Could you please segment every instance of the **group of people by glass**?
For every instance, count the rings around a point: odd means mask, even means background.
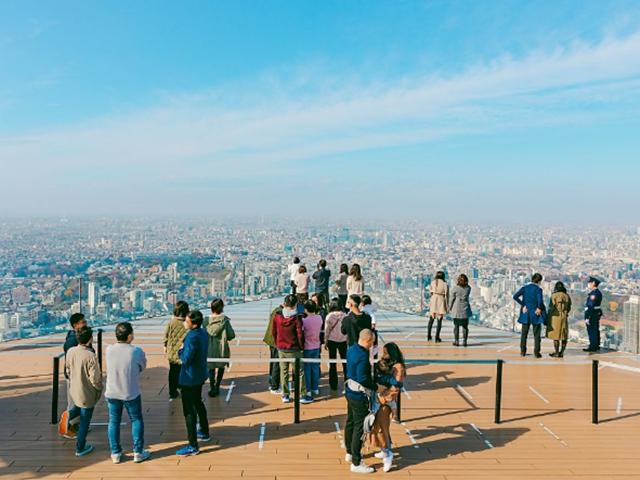
[[[311,277],[297,257],[290,266],[292,293],[270,312],[262,342],[269,348],[268,390],[286,403],[291,402],[291,372],[297,359],[303,364],[299,379],[302,404],[311,404],[320,397],[321,351],[326,349],[329,359],[329,389],[336,393],[339,388],[338,370],[343,372],[343,393],[347,403],[347,419],[345,427],[346,459],[353,473],[372,473],[374,469],[362,462],[361,451],[365,440],[378,451],[375,456],[382,461],[384,472],[392,469],[393,457],[390,427],[406,377],[404,356],[396,343],[383,343],[378,333],[373,299],[364,293],[364,282],[359,264],[341,266],[333,299],[329,297],[330,271],[322,259]],[[70,319],[71,328],[64,343],[68,406],[60,419],[60,434],[76,440],[76,456],[85,456],[95,449],[87,441],[91,417],[104,390],[109,415],[108,434],[112,461],[119,464],[123,458],[120,434],[122,411],[126,409],[131,422],[134,462],[143,462],[151,456],[144,446],[144,428],[140,376],[147,363],[144,351],[133,344],[134,332],[130,322],[121,322],[115,326],[115,343],[106,349],[106,381],[104,387],[101,365],[92,345],[93,333],[82,313],[74,313]],[[224,300],[217,298],[210,303],[210,314],[205,317],[200,310],[191,310],[185,301],[178,301],[164,332],[163,344],[168,364],[168,395],[170,403],[181,397],[188,444],[175,453],[180,456],[198,455],[199,443],[211,441],[208,417],[202,393],[207,378],[209,382],[208,396],[217,398],[231,354],[229,343],[236,337],[231,320],[224,312]],[[541,326],[546,325],[548,337],[554,341],[553,357],[563,358],[568,340],[568,319],[573,303],[562,282],[557,282],[547,307],[540,286],[543,276],[537,273],[512,296],[520,306],[518,321],[522,326],[521,355],[526,356],[528,331],[533,330],[535,356],[541,358]],[[431,342],[435,324],[435,342],[441,342],[442,321],[448,314],[454,322],[454,345],[466,347],[468,343],[471,287],[465,273],[458,276],[454,287],[450,289],[443,271],[438,271],[429,287],[430,295],[427,340]],[[594,353],[600,350],[599,327],[602,297],[598,279],[591,277],[585,307],[585,316],[590,342],[587,352]],[[315,293],[309,296],[310,279],[315,279]]]

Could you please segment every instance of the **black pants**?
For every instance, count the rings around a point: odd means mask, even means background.
[[[219,390],[219,388],[223,378],[225,370],[225,367],[218,368],[209,368],[209,374],[210,390]]]
[[[197,423],[199,422],[201,431],[207,436],[209,433],[209,426],[206,409],[202,400],[202,390],[203,384],[196,386],[181,386],[182,402],[189,444],[193,447],[198,448],[197,431]]]
[[[291,283],[291,293],[294,295],[296,295],[296,291],[297,287],[296,286],[295,281],[291,280],[290,285]]]
[[[469,320],[465,318],[466,319],[454,319],[454,339],[457,344],[459,341],[459,331],[461,327],[463,330],[463,341],[466,346],[468,338],[468,328]]]
[[[269,364],[269,385],[272,390],[277,390],[281,387],[280,382],[280,366],[279,362],[274,362]],[[275,348],[270,346],[270,359],[279,359],[278,350]]]
[[[175,398],[179,395],[178,389],[179,373],[180,375],[181,364],[169,363],[169,373],[168,377],[169,391],[169,395],[171,398]]]
[[[534,345],[534,354],[539,355],[541,351],[541,336],[542,324],[533,325]],[[527,339],[531,323],[522,324],[521,338],[520,349],[522,354],[526,354],[527,348]]]
[[[339,294],[338,296],[338,300],[340,308],[342,311],[346,311],[347,310],[346,305],[348,297],[348,295],[344,294]]]
[[[442,320],[443,320],[441,316],[437,316],[436,338],[437,339],[441,338],[440,337],[440,333],[442,328]],[[432,329],[434,322],[435,318],[431,316],[430,316],[428,324],[428,338],[430,339],[432,336]]]
[[[588,314],[589,325],[587,325],[587,331],[589,339],[589,350],[599,350],[601,341],[600,334],[600,319],[602,315],[602,311],[598,310],[592,313]]]
[[[337,342],[329,340],[327,343],[330,361],[337,359],[337,354],[339,354],[341,361],[346,359],[347,342]],[[333,363],[330,363],[329,370],[329,381],[331,390],[337,390],[338,384],[337,364]],[[346,380],[346,363],[342,363],[343,377]]]
[[[328,311],[329,296],[329,292],[328,290],[324,290],[319,292],[315,292],[317,296],[319,304],[319,307],[323,308]]]
[[[364,429],[363,421],[369,412],[369,404],[367,399],[360,400],[347,397],[348,410],[347,415],[347,419],[345,427],[345,444],[347,453],[352,455],[352,463],[356,466],[360,465],[362,459],[361,452],[363,442],[362,438]]]

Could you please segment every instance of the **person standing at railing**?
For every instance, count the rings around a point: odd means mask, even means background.
[[[347,278],[347,287],[348,297],[351,297],[352,295],[356,295],[360,297],[364,294],[365,288],[364,278],[362,274],[360,264],[354,263],[351,268],[349,275]]]
[[[344,318],[341,323],[341,331],[347,338],[348,347],[354,345],[358,342],[360,332],[365,329],[372,330],[372,321],[370,316],[366,313],[360,310],[361,301],[361,297],[354,294],[349,297],[348,302],[348,307],[350,311]]]
[[[450,298],[448,309],[453,319],[454,325],[454,346],[460,346],[459,335],[460,327],[463,331],[463,340],[462,345],[467,348],[468,338],[468,329],[469,319],[472,314],[470,303],[471,288],[469,285],[468,277],[464,274],[460,274],[457,279],[456,285],[452,288]]]
[[[297,292],[297,288],[295,280],[300,266],[300,258],[295,256],[292,263],[288,265],[287,270],[289,274],[290,278],[291,292],[295,296]]]
[[[429,308],[430,312],[430,316],[428,324],[427,341],[432,341],[432,328],[435,320],[437,320],[435,342],[437,343],[441,342],[440,334],[442,327],[442,323],[444,316],[448,313],[449,293],[449,288],[445,279],[445,275],[443,271],[437,271],[435,278],[431,283],[429,288],[430,292],[430,303]]]
[[[273,334],[273,324],[275,316],[279,314],[281,315],[283,310],[283,305],[282,304],[274,308],[270,315],[266,331],[262,341],[269,347],[270,351],[269,376],[269,393],[276,395],[281,395],[282,393],[280,378],[280,366],[279,362],[273,362],[273,360],[279,358],[278,350],[276,346]]]
[[[345,461],[350,463],[350,470],[354,473],[373,473],[374,469],[363,462],[361,452],[363,443],[364,421],[370,411],[370,398],[379,389],[372,377],[372,371],[370,363],[370,351],[374,342],[374,333],[369,329],[364,329],[359,332],[357,343],[349,347],[347,353],[347,381],[345,391],[345,395],[347,402],[347,418],[345,426],[345,444],[346,450]]]
[[[272,332],[275,344],[278,350],[278,355],[281,360],[286,360],[302,358],[305,342],[303,330],[302,315],[298,313],[298,304],[296,296],[292,295],[288,295],[285,299],[283,308],[281,313],[277,313],[273,319]],[[287,361],[280,361],[280,382],[282,390],[282,403],[288,403],[292,400],[290,398],[289,371],[293,366]],[[301,368],[300,377],[300,389],[302,397],[306,395],[306,387],[304,377],[304,370]]]
[[[126,408],[131,424],[133,441],[134,463],[141,463],[150,457],[150,452],[144,449],[144,424],[143,420],[140,381],[140,373],[146,369],[147,361],[144,351],[139,347],[131,345],[134,338],[133,328],[130,322],[122,322],[116,325],[115,332],[117,343],[113,345],[109,345],[106,351],[106,367],[107,377],[105,393],[109,414],[108,435],[111,452],[111,458],[114,464],[120,464],[123,450],[120,441],[120,426],[123,408]]]
[[[329,303],[329,312],[325,321],[325,327],[326,343],[325,348],[329,351],[329,360],[336,360],[338,353],[341,360],[346,360],[347,342],[347,336],[341,332],[341,324],[345,314],[338,301],[335,299]],[[337,367],[336,363],[330,363],[329,368],[329,379],[330,389],[334,391],[338,389],[338,382]],[[346,380],[346,363],[342,363],[342,367],[344,378]]]
[[[322,317],[317,314],[317,305],[311,301],[307,301],[304,306],[305,310],[305,316],[303,320],[304,346],[303,359],[319,360],[321,357],[321,348],[320,335],[323,323]],[[314,397],[319,395],[320,363],[304,363],[304,374],[306,389],[306,395],[301,399],[301,403],[307,404],[314,402]]]
[[[349,276],[349,268],[347,264],[344,263],[340,265],[339,275],[336,281],[337,292],[340,308],[345,312],[347,311],[346,306],[347,301],[348,297],[347,280]]]
[[[198,440],[205,442],[211,441],[206,408],[202,400],[202,388],[207,378],[208,335],[202,327],[203,315],[199,310],[193,310],[187,316],[184,323],[187,334],[184,339],[184,345],[179,351],[181,366],[179,381],[189,444],[175,452],[179,456],[190,456],[199,454],[199,447]],[[199,423],[200,430],[196,429]]]
[[[68,414],[70,420],[79,417],[80,421],[76,439],[76,456],[81,457],[90,453],[95,449],[92,445],[85,443],[94,409],[100,398],[103,386],[102,381],[102,374],[97,356],[91,347],[92,341],[92,329],[86,325],[77,332],[78,345],[68,350],[65,362],[65,370],[70,382],[70,387],[69,391],[73,404]]]
[[[554,341],[554,352],[549,355],[555,358],[563,358],[568,340],[568,319],[572,306],[572,302],[563,283],[559,281],[555,285],[554,290],[549,303],[547,329],[547,337]]]
[[[520,352],[522,357],[526,356],[527,348],[527,337],[531,326],[533,326],[534,342],[534,353],[536,358],[541,358],[541,332],[542,326],[546,321],[546,316],[542,290],[539,285],[543,278],[541,274],[535,273],[532,277],[531,282],[522,287],[514,294],[513,299],[520,305],[521,309],[518,321],[522,327],[521,333]]]
[[[189,312],[189,307],[186,301],[178,301],[174,307],[173,316],[168,323],[164,335],[164,349],[169,365],[168,383],[169,393],[169,401],[171,402],[176,399],[179,395],[178,385],[181,367],[181,361],[178,353],[183,344],[184,339],[187,333],[184,326],[185,319]]]
[[[315,282],[315,293],[317,296],[319,301],[318,303],[321,308],[326,308],[329,302],[329,284],[331,275],[331,271],[327,268],[327,264],[326,260],[322,259],[318,262],[317,270],[313,273],[312,277]]]
[[[212,314],[209,318],[204,320],[203,325],[209,336],[208,358],[230,358],[230,351],[229,342],[235,338],[235,333],[232,327],[230,319],[223,313],[224,307],[223,299],[217,298],[211,302],[211,310]],[[215,361],[208,364],[210,388],[208,393],[209,397],[217,397],[220,391],[220,387],[224,374],[228,362]]]
[[[297,298],[299,304],[304,304],[309,298],[309,293],[310,277],[308,273],[305,265],[301,265],[298,270],[295,279]]]
[[[601,304],[602,304],[603,296],[599,288],[600,280],[594,277],[590,277],[588,282],[589,292],[585,305],[585,321],[589,338],[589,348],[582,349],[586,352],[593,353],[600,351],[600,320],[603,314]]]

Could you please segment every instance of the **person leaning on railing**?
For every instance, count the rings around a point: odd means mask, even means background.
[[[181,363],[178,351],[182,346],[184,338],[187,333],[184,327],[184,321],[189,312],[189,307],[186,301],[178,301],[174,307],[173,316],[167,325],[164,335],[164,350],[166,354],[169,365],[168,383],[169,389],[169,402],[173,401],[179,396],[178,383],[180,373]]]

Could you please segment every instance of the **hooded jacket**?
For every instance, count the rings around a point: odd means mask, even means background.
[[[279,350],[291,352],[300,351],[304,350],[304,343],[303,324],[300,316],[293,310],[283,309],[282,313],[276,313],[273,320],[272,331],[275,347]]]

